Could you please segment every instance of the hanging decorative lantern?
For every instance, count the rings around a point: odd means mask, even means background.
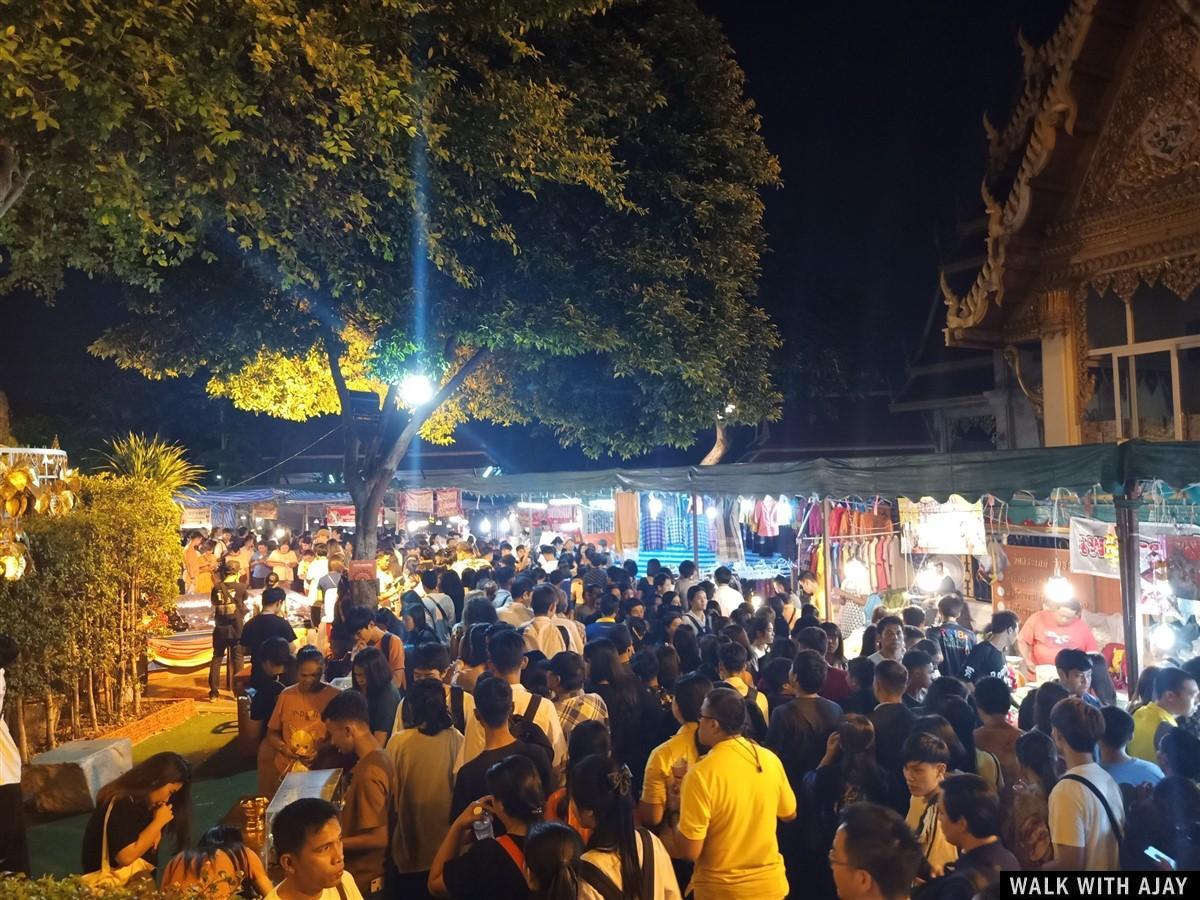
[[[22,451],[20,456],[11,455],[0,459],[0,577],[7,581],[18,581],[31,567],[31,558],[20,527],[21,517],[28,515],[65,515],[74,508],[81,485],[79,474],[65,467],[65,458],[59,450],[50,463],[37,457],[38,451]],[[62,460],[55,465],[54,459]]]
[[[8,529],[0,535],[0,576],[7,581],[15,581],[20,579],[26,572],[29,562],[27,551],[23,542],[15,531]]]

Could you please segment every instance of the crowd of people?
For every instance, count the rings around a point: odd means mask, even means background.
[[[449,540],[399,542],[381,551],[379,605],[358,601],[344,570],[344,541],[325,531],[274,548],[250,535],[229,535],[211,577],[215,617],[212,693],[218,693],[221,660],[235,672],[247,655],[260,791],[269,797],[289,772],[342,767],[347,787],[340,807],[319,799],[298,800],[277,813],[271,825],[275,884],[235,829],[218,828],[189,843],[189,766],[172,752],[152,757],[104,788],[84,840],[83,870],[96,871],[105,849],[114,868],[142,860],[157,872],[160,842],[169,834],[176,854],[160,870],[164,884],[211,884],[214,896],[248,895],[293,900],[438,897],[655,900],[800,897],[851,900],[964,897],[996,891],[1003,870],[1200,867],[1200,716],[1196,710],[1200,658],[1143,671],[1127,709],[1119,705],[1101,658],[1065,641],[1052,657],[1058,675],[1015,698],[1008,653],[1019,646],[1024,657],[1054,629],[1001,611],[977,634],[957,593],[942,594],[935,605],[876,610],[857,657],[847,658],[840,628],[819,618],[804,589],[813,576],[775,580],[754,600],[726,567],[704,580],[689,561],[672,573],[657,562],[612,564],[601,548],[564,541],[538,548]],[[280,613],[284,584],[307,594],[310,626],[302,637]],[[243,623],[250,587],[262,583],[261,610]],[[1071,619],[1075,611],[1047,608],[1051,620]]]

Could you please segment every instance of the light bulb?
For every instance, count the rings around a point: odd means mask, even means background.
[[[414,408],[422,406],[432,401],[435,392],[432,380],[426,375],[422,373],[406,373],[399,383],[399,389],[401,400],[407,407]]]
[[[926,565],[919,572],[917,578],[917,585],[921,592],[927,594],[935,593],[941,585],[943,577],[934,566]]]
[[[648,502],[648,510],[651,517],[656,518],[660,515],[663,509],[663,504],[660,498],[655,497],[651,497]]]
[[[1156,648],[1165,653],[1174,649],[1177,642],[1177,635],[1175,629],[1168,625],[1164,623],[1155,626],[1152,632],[1152,639]]]
[[[1071,601],[1074,597],[1074,588],[1070,581],[1059,573],[1047,579],[1044,590],[1046,598],[1056,604],[1062,604]]]
[[[500,534],[507,534],[510,530],[510,524],[508,518],[500,518],[497,522],[497,529]]]
[[[718,515],[718,512],[714,505],[709,505],[705,510],[705,514],[710,521],[715,521]]]
[[[480,523],[480,529],[481,533],[485,534],[489,534],[492,529],[492,524],[489,518],[483,518]]]

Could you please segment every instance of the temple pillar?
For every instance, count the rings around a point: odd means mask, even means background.
[[[1078,332],[1080,323],[1075,311],[1072,291],[1068,289],[1056,289],[1046,293],[1043,298],[1041,340],[1044,441],[1046,446],[1075,446],[1082,442],[1080,395],[1080,361],[1077,357],[1081,344]]]

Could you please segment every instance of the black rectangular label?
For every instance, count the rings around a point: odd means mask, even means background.
[[[1106,873],[1065,871],[1050,873],[1022,872],[1002,872],[1001,885],[1003,896],[1007,898],[1041,898],[1045,897],[1066,898],[1108,897],[1177,898],[1200,897],[1200,872],[1120,872]]]

